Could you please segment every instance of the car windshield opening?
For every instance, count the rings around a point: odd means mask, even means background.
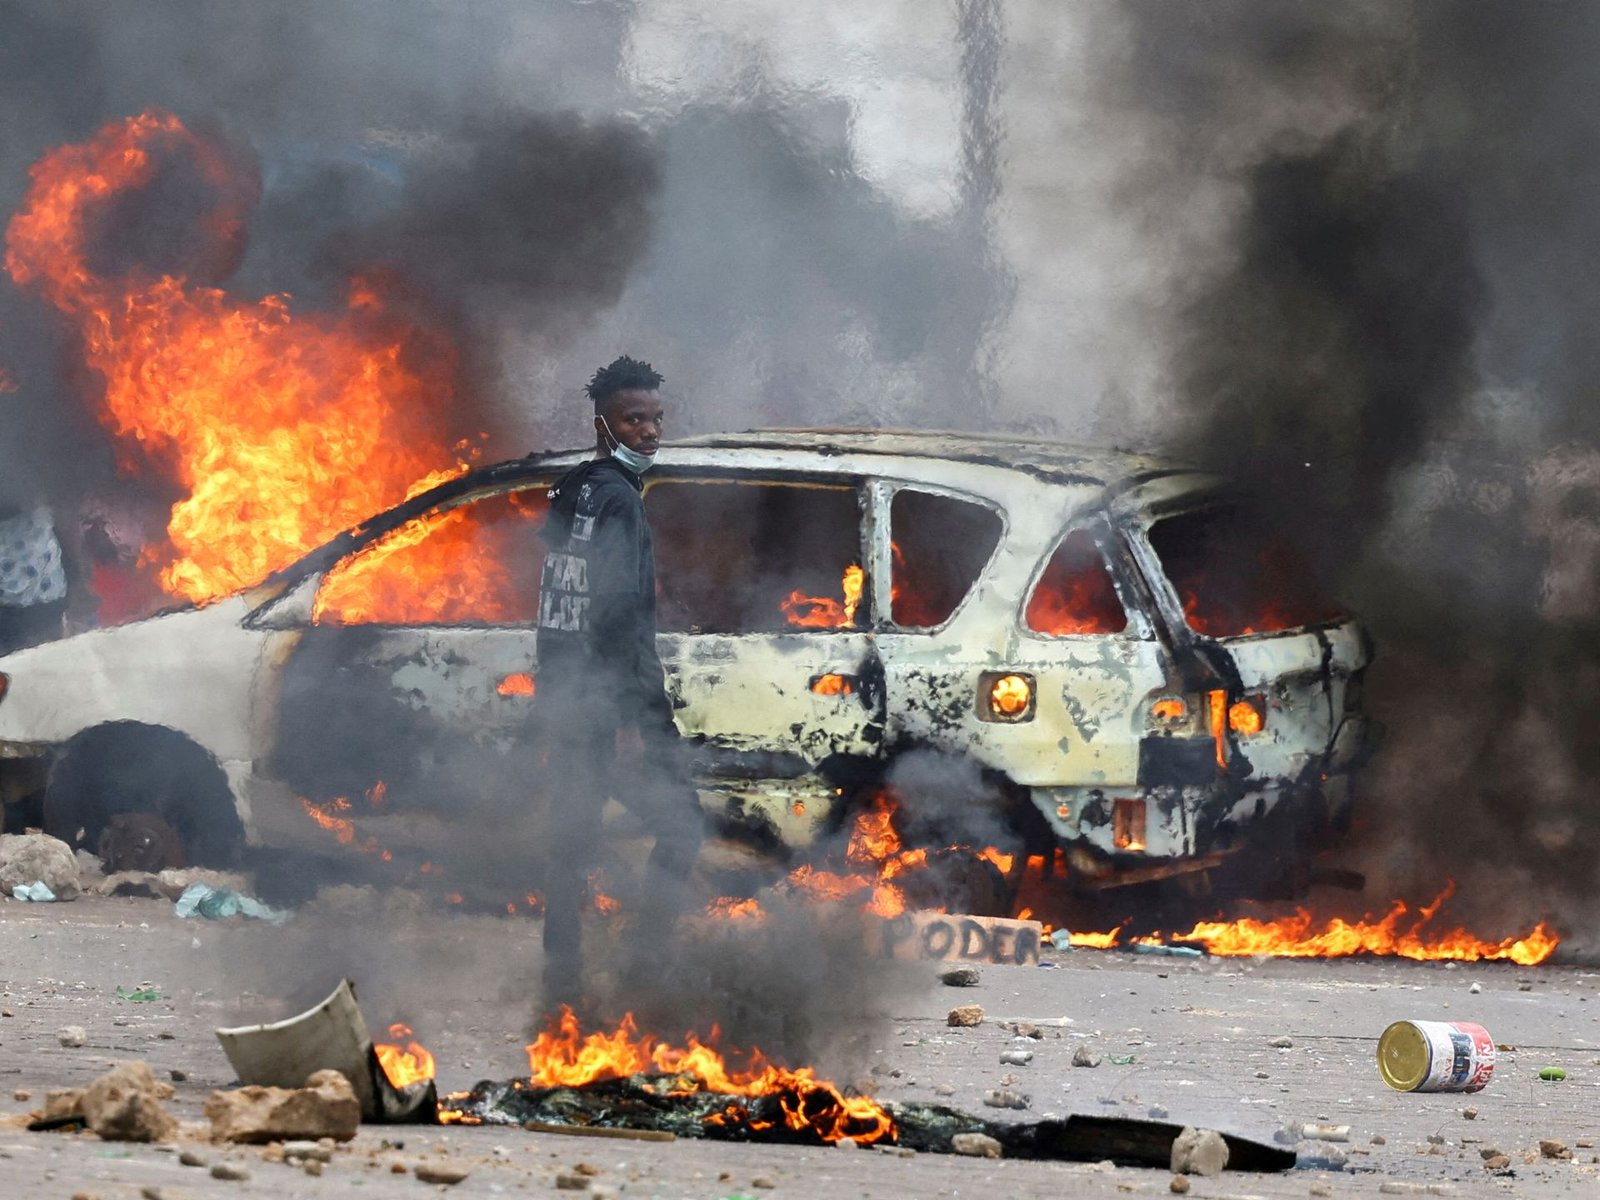
[[[860,503],[854,487],[788,482],[738,482],[664,479],[649,485],[645,498],[657,560],[658,629],[674,632],[741,633],[865,628],[869,617],[865,574],[860,554]]]
[[[891,606],[893,622],[899,626],[928,628],[942,625],[956,610],[978,579],[998,543],[1003,526],[998,514],[986,506],[973,501],[903,487],[894,494],[890,509],[891,549]]]
[[[1189,628],[1207,637],[1231,637],[1280,631],[1339,619],[1345,614],[1321,594],[1315,579],[1288,539],[1260,519],[1231,504],[1169,516],[1153,525],[1148,538],[1181,602]]]
[[[339,562],[324,578],[313,605],[313,622],[320,624],[463,624],[532,625],[545,550],[540,534],[548,507],[543,484],[486,498],[411,520]]]
[[[1068,533],[1053,553],[1030,598],[1025,613],[1026,627],[1038,633],[1055,636],[1121,633],[1127,626],[1127,619],[1104,559],[1093,535],[1085,528]]]

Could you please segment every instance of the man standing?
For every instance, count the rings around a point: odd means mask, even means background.
[[[642,500],[642,477],[659,448],[664,409],[657,390],[664,379],[647,364],[624,355],[595,373],[586,390],[593,404],[597,456],[565,473],[552,488],[538,616],[536,718],[539,737],[549,750],[548,775],[552,800],[544,927],[546,1006],[582,994],[580,915],[584,891],[583,868],[599,835],[601,809],[610,795],[634,810],[655,837],[633,930],[636,957],[662,946],[687,898],[686,882],[701,840],[703,821],[696,794],[690,785],[657,651],[654,555]]]

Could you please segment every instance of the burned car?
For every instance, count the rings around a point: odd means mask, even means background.
[[[911,752],[969,763],[1017,847],[1051,856],[1070,880],[1093,888],[1205,872],[1233,862],[1278,864],[1349,814],[1351,777],[1368,739],[1358,700],[1370,650],[1358,624],[1311,592],[1288,547],[1257,526],[1221,480],[1191,469],[1128,455],[972,435],[811,430],[705,436],[672,443],[646,478],[645,498],[658,553],[661,658],[705,807],[721,823],[778,852],[804,853]],[[173,833],[193,861],[226,860],[244,841],[274,842],[369,811],[448,806],[463,789],[462,757],[517,754],[537,688],[534,629],[547,486],[584,453],[540,453],[462,474],[348,531],[255,587],[217,602],[39,645],[0,660],[0,762],[16,794],[40,787],[45,828],[90,847],[138,813]]]

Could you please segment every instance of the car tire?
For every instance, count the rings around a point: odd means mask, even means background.
[[[43,804],[43,830],[75,847],[96,852],[105,827],[119,814],[142,813],[159,818],[179,834],[189,865],[228,867],[236,864],[246,836],[226,777],[215,757],[180,731],[126,720],[93,727],[74,736],[61,748],[50,771]]]

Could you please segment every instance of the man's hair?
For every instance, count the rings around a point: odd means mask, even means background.
[[[649,363],[623,355],[608,365],[596,371],[585,390],[597,411],[619,391],[632,389],[654,390],[664,381],[664,377],[655,371]]]

